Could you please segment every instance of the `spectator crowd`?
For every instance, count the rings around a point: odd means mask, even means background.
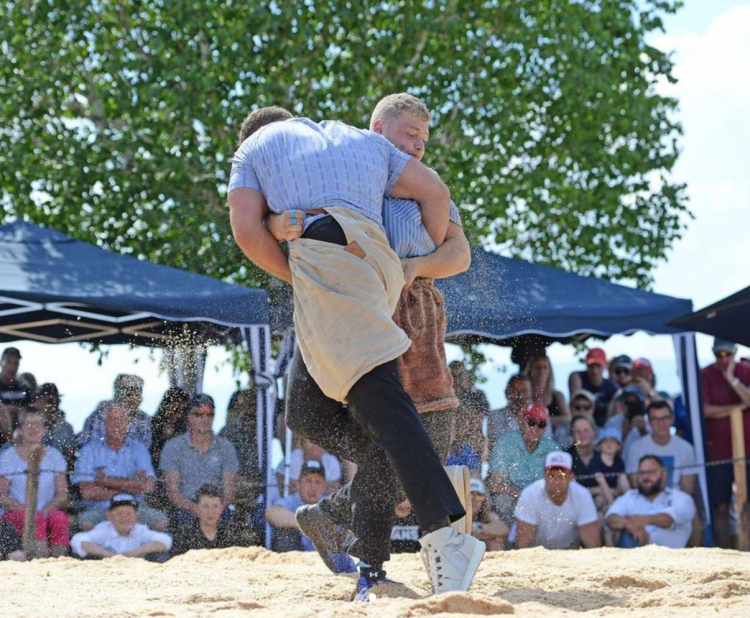
[[[61,408],[62,395],[54,383],[37,384],[32,373],[20,373],[21,351],[9,346],[0,358],[0,559],[72,555],[86,560],[119,555],[162,560],[192,550],[261,544],[270,524],[274,551],[312,551],[312,544],[296,527],[295,510],[333,492],[352,477],[357,468],[308,441],[295,438],[285,463],[279,467],[270,503],[264,503],[264,476],[258,468],[255,397],[253,389],[236,391],[229,403],[226,426],[217,434],[213,429],[216,407],[209,395],[192,395],[175,386],[167,390],[153,417],[142,410],[144,380],[136,375],[118,375],[110,398],[98,404],[77,436]],[[552,363],[546,355],[533,356],[506,384],[506,406],[494,411],[462,362],[450,365],[460,406],[453,418],[452,440],[446,463],[468,466],[471,472],[472,530],[492,550],[542,546],[553,550],[603,546],[635,547],[651,543],[676,548],[701,544],[707,514],[712,517],[714,541],[723,548],[732,545],[732,457],[729,415],[737,407],[744,408],[746,445],[750,445],[750,363],[736,358],[737,346],[718,339],[714,345],[715,362],[702,370],[707,445],[709,505],[702,498],[691,435],[681,418],[685,406],[658,390],[650,361],[621,355],[609,360],[601,348],[589,349],[583,369],[568,376],[568,393],[558,390]],[[391,542],[393,551],[418,551],[419,526],[407,503],[399,505]],[[36,541],[22,545],[27,496],[27,472],[34,456],[40,460],[36,504]]]

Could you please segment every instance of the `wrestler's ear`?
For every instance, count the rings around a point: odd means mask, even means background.
[[[373,124],[371,128],[371,130],[379,134],[382,134],[382,130],[384,122],[385,121],[381,118],[376,120]]]

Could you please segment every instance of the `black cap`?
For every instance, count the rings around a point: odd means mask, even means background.
[[[3,351],[2,356],[3,358],[7,355],[14,355],[18,357],[20,359],[22,358],[21,354],[18,348],[14,347],[8,347]]]
[[[137,499],[132,494],[126,493],[118,493],[113,496],[110,501],[109,506],[109,510],[112,510],[120,506],[128,505],[133,507],[137,510],[139,506]]]
[[[317,460],[309,460],[303,463],[300,474],[300,478],[306,474],[311,472],[320,474],[325,480],[325,469],[321,462]]]
[[[60,399],[60,395],[57,386],[53,383],[43,383],[37,390],[35,395],[35,399],[43,397],[51,396],[57,399]]]
[[[623,367],[629,369],[633,369],[633,363],[631,358],[627,355],[619,355],[613,359],[612,364],[613,368]]]

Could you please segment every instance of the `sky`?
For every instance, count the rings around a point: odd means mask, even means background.
[[[665,19],[665,33],[653,35],[650,43],[663,50],[673,50],[677,85],[662,84],[661,91],[680,100],[678,118],[683,124],[682,152],[674,171],[674,178],[687,183],[691,209],[695,218],[668,255],[668,259],[655,270],[653,291],[692,300],[696,310],[750,285],[750,177],[748,173],[750,130],[750,3],[721,0],[688,0],[678,14]],[[119,373],[135,373],[145,378],[143,409],[152,415],[169,383],[160,366],[161,352],[122,346],[107,346],[107,355],[99,365],[99,357],[76,344],[50,345],[28,342],[17,342],[23,356],[20,370],[33,372],[39,382],[55,382],[63,395],[62,408],[77,431],[100,400],[111,397],[114,378]],[[609,356],[620,354],[649,358],[654,365],[659,387],[675,394],[679,390],[671,337],[638,334],[628,337],[616,336],[601,344]],[[204,390],[217,401],[216,431],[224,425],[227,401],[240,379],[247,383],[247,376],[234,377],[224,350],[211,349],[208,356]],[[509,360],[510,350],[486,345],[487,364],[480,369],[485,380],[481,386],[494,408],[504,404],[504,385],[516,368]],[[570,347],[554,344],[549,349],[559,389],[566,393],[567,374],[581,366]],[[700,366],[712,363],[711,338],[699,334],[697,341]],[[448,346],[449,361],[461,356],[458,348]],[[750,349],[740,347],[740,355],[750,356]]]

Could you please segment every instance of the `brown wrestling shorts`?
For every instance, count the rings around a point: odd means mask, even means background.
[[[398,360],[399,373],[404,388],[420,413],[454,409],[460,406],[452,386],[452,377],[448,368],[445,354],[444,341],[446,329],[446,316],[444,300],[441,293],[435,286],[433,280],[418,278],[409,288],[402,291],[394,317],[396,324],[403,329],[412,341],[412,345]]]

